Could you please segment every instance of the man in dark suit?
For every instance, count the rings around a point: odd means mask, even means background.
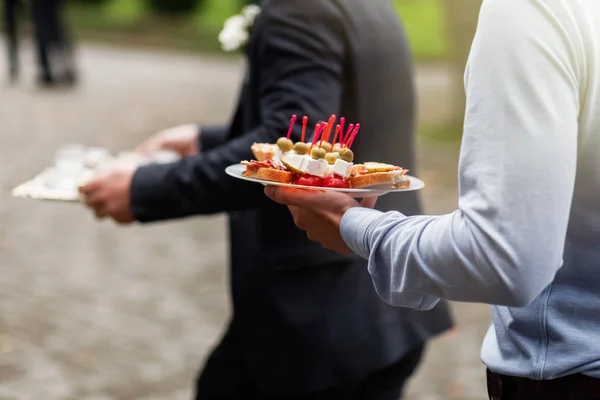
[[[414,95],[411,62],[403,31],[388,0],[271,0],[262,2],[262,12],[255,22],[247,49],[249,68],[234,118],[228,127],[182,126],[160,133],[143,144],[142,150],[176,149],[184,158],[174,164],[125,167],[107,171],[81,189],[86,203],[100,218],[109,217],[121,223],[154,221],[223,212],[229,212],[231,244],[231,285],[234,311],[227,332],[209,358],[197,384],[197,399],[236,399],[256,396],[262,399],[341,399],[396,400],[418,363],[427,340],[453,325],[445,303],[426,313],[392,308],[378,299],[363,260],[353,256],[340,256],[309,241],[301,230],[296,229],[287,208],[274,204],[263,193],[263,186],[229,178],[223,170],[228,166],[253,157],[249,147],[255,142],[274,142],[286,133],[291,115],[308,116],[314,124],[334,113],[362,126],[353,147],[358,159],[397,163],[414,170]],[[400,209],[411,215],[420,211],[417,193],[382,197],[378,209]],[[294,142],[300,139],[300,123],[293,130]]]

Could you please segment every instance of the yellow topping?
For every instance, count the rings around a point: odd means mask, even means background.
[[[294,145],[294,149],[296,153],[300,155],[307,155],[310,148],[310,144],[309,144],[302,142],[298,142]]]
[[[311,157],[314,159],[324,159],[327,153],[323,148],[318,148],[316,147],[312,149],[311,153]]]
[[[346,148],[344,148],[340,150],[339,154],[339,158],[347,162],[353,162],[354,158],[354,154],[353,153],[350,149]]]
[[[294,148],[294,144],[291,140],[284,137],[282,137],[277,140],[277,145],[284,153],[290,151]]]
[[[335,164],[335,163],[339,156],[339,153],[335,152],[336,153],[327,153],[325,157],[325,160],[331,165]]]
[[[364,164],[366,168],[369,173],[381,172],[385,172],[390,170],[391,169],[395,168],[395,166],[390,164],[381,163],[375,162],[365,162]]]

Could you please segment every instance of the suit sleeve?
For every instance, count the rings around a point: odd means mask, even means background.
[[[289,7],[295,0],[291,0],[277,10],[265,15],[252,46],[250,62],[259,81],[257,105],[261,123],[240,136],[210,150],[172,164],[143,166],[136,171],[131,186],[132,211],[138,221],[143,222],[186,217],[194,215],[233,211],[259,207],[270,202],[263,193],[262,186],[237,180],[226,175],[225,167],[253,157],[250,148],[254,142],[268,142],[273,143],[287,132],[291,115],[308,115],[313,124],[320,120],[325,120],[330,114],[339,112],[341,95],[344,52],[344,35],[339,18],[324,7]],[[301,133],[301,123],[296,123],[292,138],[299,140]]]
[[[207,151],[224,144],[227,138],[228,130],[228,125],[200,125],[198,128],[199,135],[198,136],[198,148],[202,151]]]

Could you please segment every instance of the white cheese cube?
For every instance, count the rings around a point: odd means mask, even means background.
[[[343,178],[347,178],[351,173],[353,165],[353,163],[347,162],[341,159],[337,159],[335,163],[331,167],[330,172],[331,170],[331,173],[335,174]]]
[[[284,154],[280,148],[278,146],[273,157],[273,161],[278,162],[282,160],[284,156]]]
[[[273,158],[274,161],[279,162],[282,160],[284,160],[284,157],[292,156],[296,156],[297,155],[294,149],[286,152],[283,152],[278,146],[275,152],[275,153],[275,154]]]
[[[318,160],[306,157],[303,163],[303,170],[308,174],[316,176],[323,178],[326,176],[327,168],[329,164],[323,159],[318,159]]]
[[[284,155],[283,156],[282,161],[294,168],[302,172],[306,172],[306,169],[304,167],[304,160],[309,157],[304,155],[300,155],[295,153],[296,152],[289,152]]]

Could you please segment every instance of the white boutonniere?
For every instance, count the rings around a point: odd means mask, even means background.
[[[260,13],[260,7],[256,5],[248,5],[243,8],[241,14],[235,15],[225,21],[223,30],[219,33],[219,39],[222,49],[227,52],[235,51],[245,46],[250,38],[250,31],[256,19]]]

